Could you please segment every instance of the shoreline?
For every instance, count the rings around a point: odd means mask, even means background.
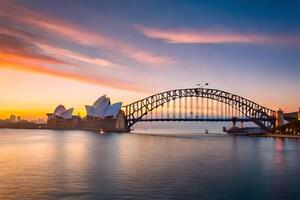
[[[265,137],[280,138],[285,138],[296,139],[300,139],[300,135],[295,135],[279,134],[263,134],[261,135],[250,135],[253,137]]]

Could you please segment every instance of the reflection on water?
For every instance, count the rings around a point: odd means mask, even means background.
[[[205,134],[194,131],[172,130],[165,131],[159,130],[137,130],[131,134],[116,134],[100,135],[92,132],[78,131],[22,130],[1,129],[0,134],[0,199],[145,199],[284,199],[300,199],[300,193],[298,187],[300,183],[300,144],[299,140],[246,137],[233,137],[222,134]]]

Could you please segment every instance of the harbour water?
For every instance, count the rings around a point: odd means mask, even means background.
[[[0,129],[0,199],[159,199],[300,199],[300,140],[251,137],[235,137],[220,133],[205,134],[196,130],[192,131],[184,130],[136,130],[132,133],[119,134],[113,133],[102,135],[92,132],[78,131],[27,130]]]

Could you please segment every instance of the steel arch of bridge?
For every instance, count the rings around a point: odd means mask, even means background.
[[[171,101],[185,97],[197,97],[214,100],[228,105],[237,110],[242,114],[248,118],[248,121],[252,121],[260,127],[265,130],[271,130],[275,127],[276,112],[273,110],[260,105],[252,101],[237,95],[231,93],[216,89],[202,88],[190,88],[186,89],[179,89],[171,90],[153,95],[132,103],[122,107],[125,113],[127,126],[130,128],[138,121],[146,121],[141,118],[149,112]],[[188,121],[187,119],[182,120],[174,119],[164,119],[163,121]],[[148,121],[161,121],[157,119],[147,120]],[[217,121],[215,120],[207,119],[202,121]],[[191,119],[190,121],[201,121]]]

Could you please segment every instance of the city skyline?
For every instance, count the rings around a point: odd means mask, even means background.
[[[196,87],[199,83],[203,85],[208,81],[209,87],[221,89],[240,95],[276,110],[281,107],[286,112],[298,111],[300,95],[297,91],[300,85],[300,50],[300,39],[299,32],[300,15],[297,9],[299,1],[280,2],[262,1],[251,2],[245,1],[220,1],[213,4],[208,1],[197,2],[193,1],[90,1],[86,3],[82,1],[54,1],[50,4],[46,1],[1,1],[0,8],[0,43],[0,88],[1,92],[0,107],[0,118],[6,118],[12,113],[30,119],[46,118],[45,113],[51,111],[59,104],[75,108],[74,113],[84,113],[84,105],[104,94],[108,95],[114,102],[121,101],[126,104],[158,92],[176,88]]]

